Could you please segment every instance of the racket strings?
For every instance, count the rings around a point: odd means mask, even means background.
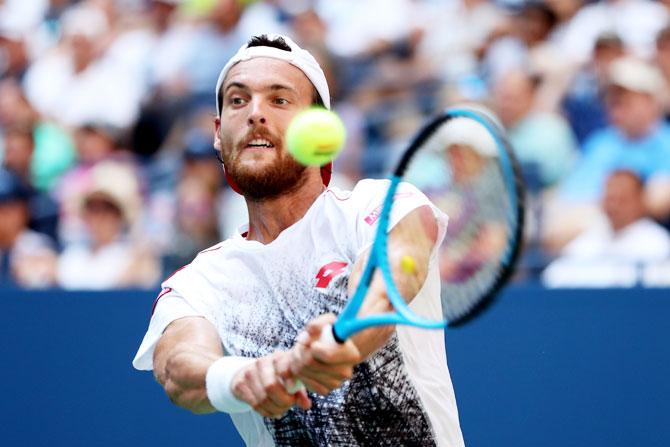
[[[514,165],[500,139],[484,126],[472,119],[459,117],[441,127],[414,156],[407,168],[404,178],[419,188],[449,218],[446,235],[438,250],[443,315],[448,322],[456,322],[473,313],[473,309],[489,298],[505,278],[515,251],[517,228],[520,224],[519,219]]]

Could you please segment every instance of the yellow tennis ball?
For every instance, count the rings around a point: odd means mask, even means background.
[[[401,257],[400,264],[402,271],[408,274],[412,274],[415,272],[416,268],[416,263],[415,259],[411,256],[407,255],[405,255]]]
[[[293,118],[286,131],[285,138],[288,150],[298,162],[304,165],[313,166],[321,166],[333,160],[342,148],[346,135],[345,127],[337,114],[326,109],[320,108],[311,108],[301,112]]]

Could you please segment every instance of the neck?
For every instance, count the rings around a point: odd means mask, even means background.
[[[258,200],[252,200],[246,197],[249,219],[249,226],[247,239],[257,241],[267,245],[276,239],[280,233],[301,219],[317,198],[325,190],[319,174],[316,170],[316,176],[309,174],[310,178],[300,187],[295,190],[270,199]]]

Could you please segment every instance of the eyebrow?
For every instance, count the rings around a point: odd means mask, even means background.
[[[268,89],[272,91],[285,90],[297,94],[297,91],[293,88],[289,86],[282,84],[272,84]],[[237,88],[246,91],[250,91],[249,87],[245,84],[238,82],[232,82],[226,86],[224,92],[226,92],[232,88]]]

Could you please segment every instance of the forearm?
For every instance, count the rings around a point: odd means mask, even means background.
[[[426,205],[411,212],[396,225],[389,234],[388,247],[388,255],[393,281],[405,302],[410,303],[422,288],[428,273],[431,254],[437,238],[437,225],[432,210]],[[360,316],[391,312],[393,308],[387,296],[388,287],[379,270],[374,275],[369,287],[366,298],[359,312]],[[355,335],[351,338],[365,359],[386,343],[395,329],[394,326],[382,326],[370,328]],[[369,253],[365,253],[355,264],[350,280],[350,294],[354,291],[358,284]]]
[[[215,411],[207,398],[206,379],[208,368],[219,358],[223,357],[223,351],[220,340],[216,331],[211,324],[202,318],[186,318],[173,322],[166,330],[157,345],[154,354],[154,373],[157,380],[164,388],[172,402],[181,407],[196,413],[205,413]]]
[[[176,405],[198,414],[209,413],[215,411],[207,396],[206,377],[208,369],[220,356],[203,350],[199,347],[185,344],[181,344],[174,347],[161,370],[155,370],[156,379],[164,388],[171,401]]]

